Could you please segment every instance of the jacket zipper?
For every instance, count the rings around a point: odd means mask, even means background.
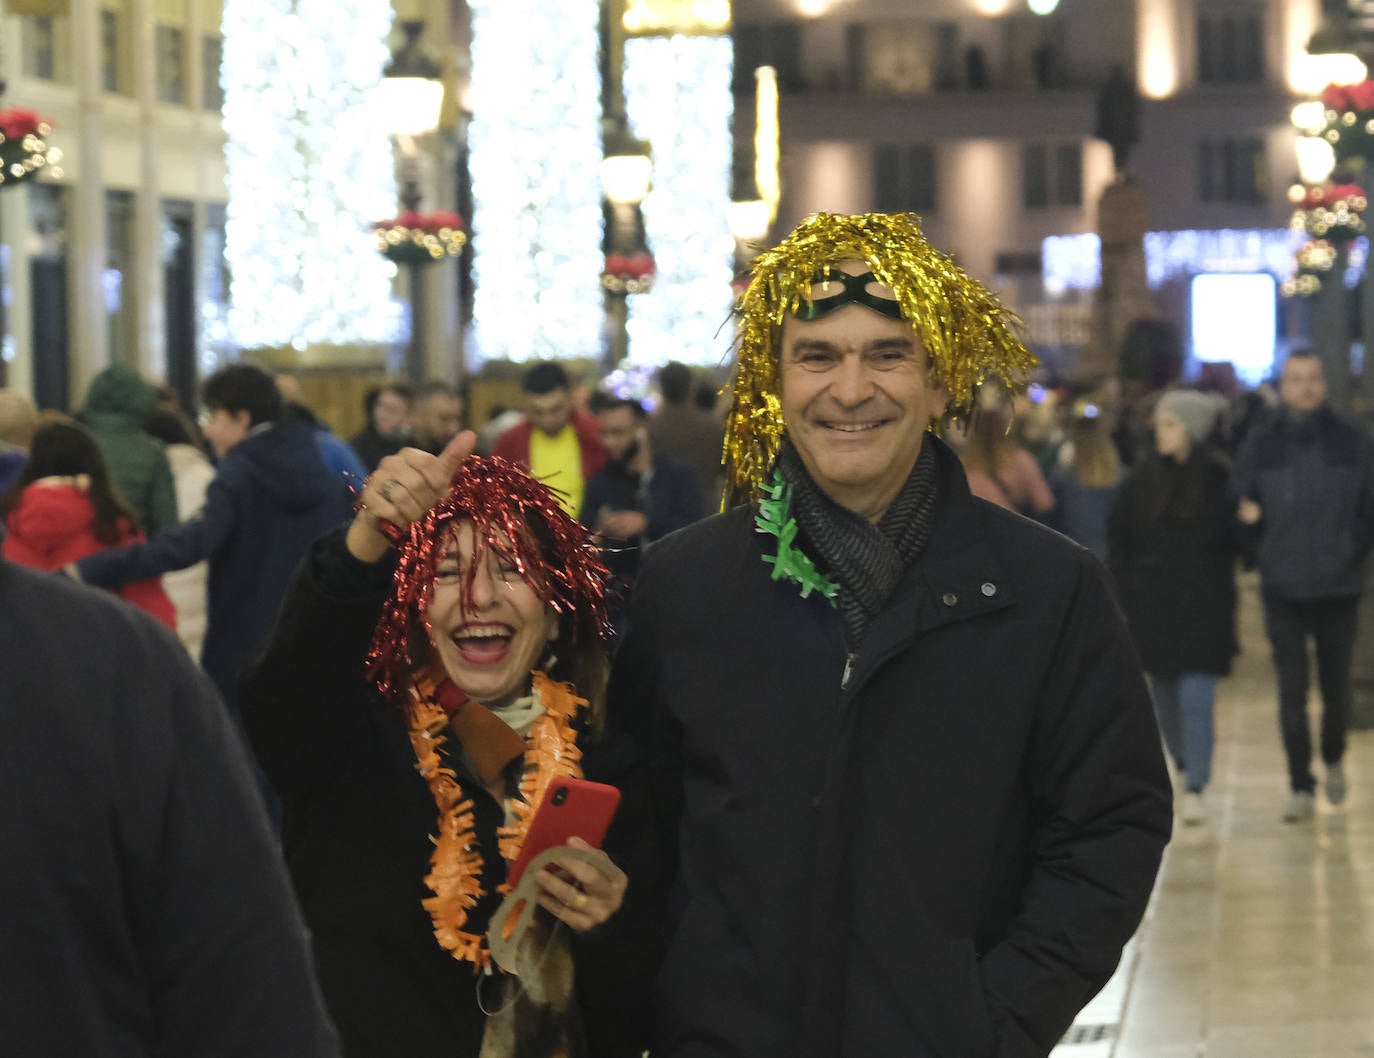
[[[840,685],[841,692],[847,690],[852,673],[853,663],[856,656],[854,652],[848,652],[846,656],[845,664]]]

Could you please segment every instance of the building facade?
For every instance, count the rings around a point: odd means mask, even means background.
[[[202,364],[215,362],[222,341],[226,295],[223,269],[224,181],[218,0],[76,0],[29,6],[50,12],[0,18],[0,54],[4,55],[5,105],[30,107],[53,122],[52,140],[64,153],[61,177],[31,180],[0,195],[0,220],[8,294],[4,347],[6,384],[32,392],[43,406],[63,408],[79,402],[89,378],[108,362],[125,362],[173,385],[189,399]]]
[[[780,73],[783,198],[778,225],[785,229],[812,211],[912,210],[924,216],[928,235],[1022,311],[1037,345],[1070,353],[1086,341],[1089,289],[1095,282],[1091,244],[1067,239],[1096,232],[1098,200],[1114,176],[1112,150],[1096,136],[1099,93],[1116,67],[1140,93],[1139,138],[1126,169],[1144,193],[1148,217],[1151,285],[1161,313],[1187,334],[1193,317],[1190,277],[1201,272],[1278,272],[1287,267],[1285,190],[1298,178],[1290,108],[1325,84],[1323,67],[1304,50],[1321,17],[1321,0],[1060,0],[1047,15],[1035,14],[1024,0],[741,0],[735,5],[738,91],[749,92],[751,67],[767,62]],[[744,128],[736,139],[746,163],[750,131]],[[1294,326],[1279,305],[1279,327]]]
[[[0,106],[24,106],[49,119],[55,129],[49,141],[64,152],[60,170],[0,191],[0,266],[6,293],[0,383],[31,393],[42,407],[79,407],[90,378],[109,362],[124,362],[179,391],[184,407],[195,408],[199,380],[239,351],[229,326],[230,273],[225,260],[226,177],[222,71],[222,0],[20,0],[0,15],[0,76],[6,84]],[[356,392],[393,366],[399,346],[333,364],[300,357],[307,387],[331,413],[337,403],[346,422],[358,416]],[[426,367],[430,376],[451,377],[455,371],[457,289],[452,268],[431,269]],[[429,209],[451,201],[457,182],[453,136],[429,136],[418,165]],[[403,0],[395,6],[397,17],[426,20],[438,55],[454,29],[449,0]],[[389,150],[384,130],[376,130],[380,149]]]

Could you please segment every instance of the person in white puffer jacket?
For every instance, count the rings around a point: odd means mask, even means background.
[[[200,446],[193,425],[179,412],[160,407],[147,418],[145,429],[164,443],[167,458],[173,474],[178,519],[183,522],[199,515],[204,506],[207,488],[215,476],[215,468]],[[176,609],[178,635],[193,658],[199,662],[206,628],[206,599],[208,568],[206,561],[162,575],[163,587]]]

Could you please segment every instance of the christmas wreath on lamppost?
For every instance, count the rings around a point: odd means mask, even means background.
[[[29,109],[15,107],[0,110],[0,188],[14,186],[45,168],[49,168],[57,175],[61,175],[59,169],[52,168],[62,159],[62,151],[49,145],[47,139],[52,130],[51,122]]]
[[[373,229],[377,237],[377,249],[397,265],[420,266],[434,263],[447,257],[458,255],[468,239],[463,229],[463,218],[458,214],[446,211],[435,211],[427,213],[406,210],[396,218],[375,223]]]
[[[1374,158],[1374,80],[1367,79],[1359,83],[1344,85],[1331,84],[1321,93],[1321,101],[1324,107],[1325,127],[1320,133],[1332,146],[1338,162],[1356,158]]]
[[[611,253],[606,256],[601,278],[602,287],[606,290],[618,294],[634,294],[648,291],[652,286],[656,269],[655,262],[651,254],[646,252],[629,256]]]
[[[1303,232],[1314,238],[1338,245],[1348,243],[1367,231],[1364,216],[1368,203],[1365,189],[1351,181],[1310,187],[1297,185],[1290,191],[1290,200],[1296,208],[1289,225],[1292,230]]]
[[[1338,250],[1331,242],[1321,239],[1307,241],[1295,253],[1296,269],[1295,275],[1281,285],[1281,292],[1284,297],[1307,297],[1317,294],[1325,277],[1330,274],[1337,260]]]

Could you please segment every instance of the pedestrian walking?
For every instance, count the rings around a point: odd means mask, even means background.
[[[1132,636],[1149,680],[1163,742],[1185,785],[1179,813],[1185,825],[1202,824],[1207,816],[1204,794],[1211,776],[1214,740],[1214,706],[1218,680],[1229,674],[1237,650],[1235,568],[1237,553],[1237,531],[1228,460],[1211,444],[1221,408],[1214,397],[1193,391],[1173,390],[1160,397],[1153,415],[1156,451],[1132,469],[1114,503],[1109,520],[1109,561]]]
[[[1239,517],[1255,536],[1266,626],[1278,679],[1280,727],[1287,760],[1291,797],[1282,818],[1294,823],[1314,816],[1316,791],[1307,703],[1309,684],[1308,643],[1314,641],[1322,703],[1319,749],[1325,770],[1325,793],[1332,806],[1345,802],[1348,784],[1343,765],[1351,706],[1351,667],[1365,559],[1374,540],[1374,443],[1364,432],[1340,419],[1329,407],[1321,360],[1306,349],[1291,353],[1280,374],[1278,413],[1252,431],[1238,457],[1235,478]]]

